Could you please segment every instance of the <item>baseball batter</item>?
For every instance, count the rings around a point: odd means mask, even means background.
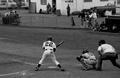
[[[46,58],[47,57],[49,56],[55,64],[59,67],[61,71],[65,71],[64,70],[61,66],[60,64],[56,59],[55,53],[56,49],[56,45],[53,41],[53,38],[51,36],[46,39],[48,40],[44,42],[42,47],[44,50],[41,60],[40,60],[38,65],[35,70],[36,71],[38,71],[43,62]]]

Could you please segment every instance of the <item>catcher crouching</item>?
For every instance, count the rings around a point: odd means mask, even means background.
[[[97,60],[94,54],[93,53],[88,51],[89,50],[84,50],[80,56],[76,57],[77,61],[79,61],[80,62],[82,66],[81,65],[82,70],[87,70],[96,69]]]

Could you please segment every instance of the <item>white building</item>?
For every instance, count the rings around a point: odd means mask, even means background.
[[[21,7],[24,8],[28,8],[29,6],[29,0],[21,0]]]
[[[103,6],[109,4],[114,4],[114,0],[31,0],[31,11],[39,12],[40,9],[45,10],[46,10],[46,7],[48,3],[49,3],[52,7],[54,3],[56,5],[56,9],[59,9],[61,12],[61,14],[66,15],[67,13],[66,12],[66,8],[69,3],[71,10],[71,12],[76,11],[81,11],[83,9],[88,9],[92,7],[99,6]]]
[[[117,9],[116,7],[116,13],[119,14],[120,14],[120,0],[116,0],[116,5]]]

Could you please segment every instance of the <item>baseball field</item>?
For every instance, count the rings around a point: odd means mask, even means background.
[[[75,58],[80,55],[82,50],[87,48],[90,51],[94,52],[97,58],[98,55],[96,49],[97,51],[98,44],[98,40],[103,39],[107,40],[106,41],[114,46],[119,53],[120,51],[120,33],[100,32],[94,32],[90,30],[86,29],[80,29],[76,30],[72,29],[71,30],[67,29],[53,29],[49,28],[45,29],[37,28],[21,27],[9,26],[0,26],[0,78],[119,78],[120,74],[120,69],[117,68],[113,66],[112,65],[109,61],[103,62],[103,70],[101,71],[89,70],[91,71],[85,71],[81,70],[80,65]],[[48,36],[51,35],[54,37],[54,40],[57,45],[61,40],[63,40],[66,42],[64,44],[57,48],[56,55],[58,61],[59,61],[66,71],[63,72],[58,69],[51,61],[49,58],[45,60],[44,64],[43,65],[40,69],[39,71],[34,71],[34,69],[38,63],[42,55],[43,50],[41,48],[42,44],[46,39],[47,35]],[[118,63],[120,63],[120,59],[118,59]]]
[[[9,26],[1,25],[0,23],[0,78],[119,78],[120,76],[120,69],[116,68],[117,67],[112,66],[111,62],[107,61],[103,62],[103,70],[101,71],[89,70],[91,71],[85,71],[81,70],[80,64],[76,59],[77,55],[78,57],[84,49],[87,49],[92,52],[98,57],[97,49],[98,45],[98,41],[101,39],[105,39],[107,43],[111,44],[115,47],[117,52],[120,53],[120,33],[100,32],[94,31],[94,32],[88,29],[81,29],[80,24],[80,19],[76,17],[75,18],[75,22],[77,26],[73,27],[71,27],[70,17],[63,16],[59,17],[57,17],[53,15],[44,15],[44,16],[36,14],[29,14],[25,13],[24,15],[22,12],[21,16],[22,16],[21,20],[22,22],[21,26]],[[34,71],[34,69],[37,65],[42,55],[43,51],[41,47],[43,43],[49,35],[53,36],[54,37],[54,41],[57,45],[60,41],[64,40],[64,44],[57,48],[57,50],[55,53],[57,59],[61,64],[66,71],[60,71],[55,65],[49,58],[45,60],[44,64],[41,67],[39,71]],[[120,63],[120,56],[117,62]],[[33,17],[28,17],[31,16]]]

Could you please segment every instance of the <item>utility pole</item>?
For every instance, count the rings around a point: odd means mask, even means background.
[[[120,1],[118,0],[116,0],[116,13],[119,14],[120,14]]]
[[[77,7],[77,0],[76,1],[76,12],[78,10]]]
[[[29,14],[31,11],[30,12],[31,9],[31,0],[29,0]]]

